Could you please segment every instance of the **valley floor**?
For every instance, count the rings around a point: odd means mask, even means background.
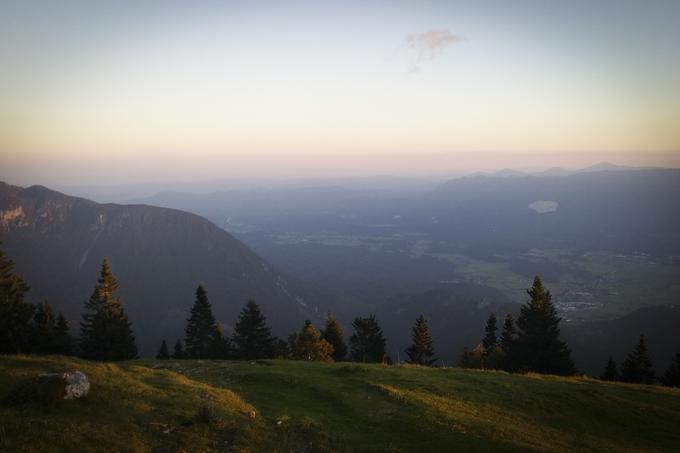
[[[229,361],[134,361],[111,364],[96,363],[65,357],[0,356],[0,400],[23,382],[41,373],[79,369],[88,375],[92,388],[87,398],[46,407],[33,403],[0,407],[0,451],[282,451],[646,451],[676,451],[680,450],[680,390],[649,386],[607,383],[585,378],[565,378],[537,375],[510,375],[502,372],[338,363],[331,364],[282,361],[233,362]]]

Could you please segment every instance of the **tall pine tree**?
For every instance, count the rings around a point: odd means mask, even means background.
[[[58,354],[67,355],[71,355],[73,352],[73,340],[70,334],[68,322],[66,320],[63,314],[59,311],[57,318],[55,330],[55,348],[54,352]]]
[[[532,286],[527,292],[530,297],[528,303],[521,307],[521,311],[517,323],[519,330],[517,342],[519,359],[522,367],[529,371],[547,374],[568,375],[574,374],[575,370],[574,364],[571,358],[571,351],[564,342],[559,339],[560,332],[559,325],[560,319],[552,302],[550,292],[545,289],[539,276],[536,276]]]
[[[650,357],[648,348],[643,334],[641,334],[639,338],[638,344],[635,350],[628,354],[621,366],[621,381],[632,383],[653,384],[655,379],[652,362]]]
[[[137,349],[131,324],[124,310],[122,301],[115,295],[119,285],[112,273],[107,258],[103,259],[100,271],[100,276],[91,297],[85,304],[86,312],[82,315],[80,345],[81,354],[84,358],[92,360],[109,361],[125,360],[137,357]]]
[[[0,354],[7,353],[30,352],[33,332],[31,322],[34,312],[34,306],[24,301],[25,294],[29,291],[30,287],[23,278],[14,272],[14,262],[7,258],[4,251],[0,249]]]
[[[347,353],[347,345],[344,338],[344,332],[342,327],[335,315],[331,314],[327,317],[325,328],[321,335],[333,348],[333,357],[334,361],[343,361]]]
[[[405,351],[409,359],[408,362],[413,364],[430,366],[436,362],[437,358],[434,357],[433,341],[429,331],[428,325],[424,315],[421,314],[416,320],[412,332],[412,345]]]
[[[34,320],[34,331],[33,352],[40,354],[47,354],[56,353],[55,349],[56,325],[56,321],[51,307],[45,300],[36,306]]]
[[[497,319],[494,313],[490,313],[487,319],[485,327],[485,335],[483,339],[482,344],[484,348],[487,353],[491,353],[496,347],[498,343],[497,332],[498,329],[497,324]]]
[[[617,365],[612,356],[609,357],[609,358],[603,374],[600,378],[601,380],[612,381],[616,381],[620,380],[620,377]]]
[[[499,343],[501,349],[503,354],[502,363],[502,367],[505,371],[512,372],[516,371],[516,351],[517,333],[512,314],[508,313],[505,318]]]
[[[166,341],[162,339],[162,343],[159,352],[156,357],[156,359],[163,360],[167,360],[170,358]]]
[[[233,340],[236,356],[241,359],[248,360],[273,357],[275,353],[275,338],[272,337],[271,330],[266,323],[266,318],[262,313],[259,307],[254,300],[249,300],[240,313],[238,321],[235,326]]]
[[[211,306],[208,300],[207,293],[203,285],[199,284],[195,292],[195,301],[185,328],[185,356],[193,358],[210,358],[214,351],[214,344],[216,340],[216,321],[213,315]]]
[[[357,317],[352,324],[354,331],[350,339],[351,360],[357,362],[372,362],[377,363],[387,361],[386,348],[386,341],[382,330],[378,324],[374,315],[371,315],[365,318]]]
[[[671,363],[666,370],[661,380],[662,384],[666,386],[673,387],[680,387],[680,353],[676,353]]]
[[[185,355],[181,340],[179,339],[178,339],[175,344],[172,356],[173,359],[184,359]]]

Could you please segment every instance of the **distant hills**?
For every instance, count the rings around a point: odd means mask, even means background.
[[[73,197],[38,186],[23,188],[0,183],[0,238],[3,247],[32,286],[31,300],[46,298],[57,308],[65,311],[76,333],[83,303],[91,294],[102,258],[106,255],[121,286],[120,293],[133,323],[142,354],[155,354],[161,339],[165,338],[170,342],[183,335],[183,327],[193,301],[195,287],[200,282],[205,283],[216,317],[227,325],[233,323],[247,299],[254,298],[262,307],[276,333],[285,334],[299,326],[305,318],[314,316],[318,310],[317,302],[322,296],[299,283],[285,277],[234,237],[205,219],[193,214],[176,210],[142,205],[99,204],[85,199]]]
[[[25,189],[0,183],[0,241],[32,286],[31,299],[47,298],[73,321],[78,321],[83,301],[90,295],[102,256],[109,256],[145,355],[154,354],[162,338],[172,341],[181,335],[197,282],[205,282],[216,315],[229,331],[241,307],[250,296],[261,304],[277,335],[287,335],[308,318],[320,325],[325,311],[335,311],[350,335],[352,317],[376,313],[388,339],[388,353],[394,357],[407,346],[412,322],[421,312],[430,318],[439,356],[449,364],[455,361],[463,346],[474,346],[483,335],[483,323],[491,310],[501,317],[525,301],[524,291],[535,274],[543,276],[565,318],[563,329],[581,371],[598,374],[610,353],[620,361],[641,333],[646,333],[659,368],[678,347],[677,287],[680,250],[680,169],[631,169],[599,164],[595,170],[568,174],[554,168],[541,175],[476,176],[452,179],[432,190],[406,192],[383,189],[329,186],[270,188],[197,194],[167,192],[142,201],[165,206],[100,204],[35,186]],[[246,245],[224,230],[234,232]]]
[[[650,355],[653,361],[657,374],[662,374],[670,362],[671,357],[680,350],[680,304],[671,306],[657,306],[641,308],[619,318],[601,321],[597,321],[574,325],[566,325],[563,329],[565,338],[573,349],[575,359],[581,371],[589,373],[596,376],[603,371],[604,365],[611,355],[620,366],[626,354],[632,350],[638,341],[640,334],[644,334],[650,348]]]
[[[182,209],[205,216],[229,231],[234,231],[248,241],[247,235],[256,232],[272,235],[293,233],[316,234],[321,232],[349,236],[421,235],[426,238],[458,243],[522,248],[547,246],[553,248],[602,249],[628,253],[680,254],[680,204],[676,200],[680,189],[680,169],[639,169],[603,163],[575,172],[555,168],[538,175],[526,175],[512,171],[502,172],[506,177],[481,175],[456,178],[441,184],[433,190],[414,192],[410,194],[333,186],[322,186],[217,192],[201,194],[164,193],[138,201],[151,204]],[[541,212],[529,207],[536,202],[547,202],[555,208]]]
[[[661,169],[653,167],[638,167],[619,165],[608,162],[600,162],[584,168],[570,170],[560,167],[553,167],[540,171],[525,171],[507,168],[494,172],[479,172],[470,176],[486,175],[487,176],[509,177],[530,176],[528,175],[539,176],[564,176],[583,173],[619,171],[633,171],[638,170]]]
[[[481,176],[451,180],[427,195],[422,196],[412,207],[406,207],[400,218],[401,222],[411,228],[417,227],[437,238],[518,247],[568,247],[593,250],[601,249],[618,251],[669,254],[680,253],[680,205],[677,201],[677,195],[680,191],[680,170],[656,169],[646,170],[583,172],[564,176],[527,176],[503,178]],[[547,213],[536,212],[528,207],[536,201],[553,202],[556,208]],[[436,216],[435,221],[426,222]]]

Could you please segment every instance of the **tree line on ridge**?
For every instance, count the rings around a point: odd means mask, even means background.
[[[263,313],[255,301],[249,300],[241,311],[231,336],[225,336],[221,325],[213,315],[206,288],[199,283],[182,339],[177,339],[171,354],[164,339],[156,359],[220,359],[249,360],[277,358],[310,361],[350,361],[368,363],[393,363],[386,351],[387,340],[375,316],[357,317],[352,322],[353,333],[346,342],[343,327],[335,316],[329,313],[322,331],[307,319],[300,330],[289,335],[287,341],[273,336]],[[47,300],[35,305],[25,301],[24,297],[30,287],[24,279],[13,271],[14,264],[0,249],[0,353],[22,353],[76,355],[89,360],[114,361],[135,359],[138,355],[133,329],[120,299],[116,295],[119,286],[105,257],[102,263],[98,280],[91,296],[85,303],[78,341],[70,335],[69,325],[61,312],[55,315]],[[528,293],[529,301],[522,306],[516,322],[511,314],[506,314],[499,337],[497,316],[492,312],[485,323],[483,340],[472,349],[464,348],[458,363],[459,367],[563,375],[574,375],[576,371],[570,349],[560,338],[560,320],[549,292],[537,275]],[[644,335],[640,335],[636,348],[625,357],[620,369],[611,356],[600,379],[650,384],[657,382]],[[438,361],[426,317],[421,314],[414,322],[411,345],[406,349],[407,363],[422,366],[436,366]],[[659,381],[667,386],[680,386],[680,352]]]

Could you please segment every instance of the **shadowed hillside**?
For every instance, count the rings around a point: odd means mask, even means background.
[[[204,282],[218,320],[230,326],[248,298],[255,298],[269,317],[276,332],[286,333],[313,314],[318,295],[287,279],[235,238],[201,217],[177,210],[140,205],[98,204],[84,199],[72,197],[38,186],[33,186],[25,189],[0,183],[0,238],[8,254],[16,261],[17,269],[32,285],[30,297],[35,300],[46,298],[72,320],[79,319],[83,303],[90,295],[96,281],[99,264],[104,256],[108,257],[115,275],[120,282],[120,294],[131,317],[143,354],[155,353],[161,339],[181,337],[197,283]]]

